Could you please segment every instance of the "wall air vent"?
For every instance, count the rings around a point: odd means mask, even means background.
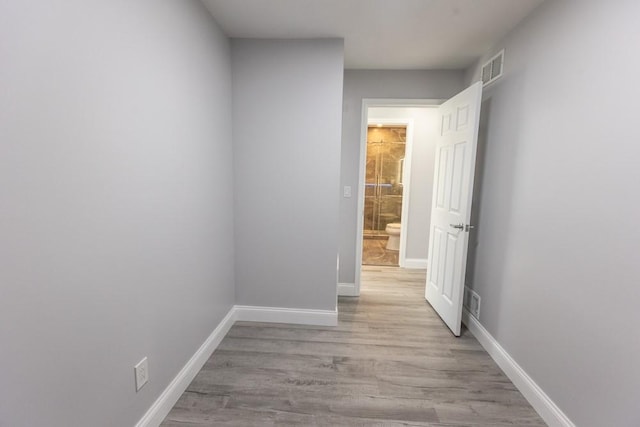
[[[463,305],[470,314],[477,319],[479,319],[480,307],[480,302],[481,300],[479,295],[474,291],[465,285],[463,299]]]
[[[484,87],[492,83],[500,77],[501,77],[503,73],[504,55],[504,49],[497,54],[484,64],[482,68],[482,77],[483,87]]]

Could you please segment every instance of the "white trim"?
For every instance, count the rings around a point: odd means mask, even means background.
[[[298,324],[307,325],[337,326],[338,321],[338,315],[337,310],[294,309],[290,308],[267,307],[251,306],[241,306],[235,305],[236,321],[245,321]]]
[[[405,267],[406,261],[407,232],[409,228],[409,208],[411,180],[411,171],[414,135],[414,123],[413,119],[407,119],[406,135],[405,154],[403,166],[403,186],[401,214],[401,230],[400,239],[399,262],[399,267]]]
[[[399,108],[406,107],[431,107],[438,106],[448,99],[423,99],[389,98],[364,98],[362,103],[367,102],[367,107],[395,107]]]
[[[359,176],[358,185],[356,193],[357,199],[357,221],[355,251],[355,279],[354,283],[355,287],[354,296],[359,296],[360,290],[362,263],[363,227],[364,205],[364,193],[366,165],[366,143],[368,120],[368,109],[372,107],[436,107],[443,103],[445,99],[383,99],[365,98],[362,100],[361,113],[361,120],[360,141]]]
[[[341,296],[359,296],[356,292],[355,283],[338,283],[338,295]]]
[[[359,162],[358,166],[359,170],[358,186],[356,191],[357,201],[357,215],[355,255],[355,265],[354,296],[359,296],[360,292],[360,288],[362,264],[363,240],[364,234],[363,230],[364,220],[364,206],[366,163],[366,146],[368,119],[369,100],[363,98],[361,109],[360,151]]]
[[[168,414],[180,397],[225,336],[235,321],[235,305],[223,319],[201,346],[189,360],[135,426],[137,427],[158,427]]]
[[[470,314],[468,310],[463,309],[463,322],[497,364],[503,371],[547,424],[551,427],[575,427],[575,425],[524,370],[481,324],[481,323]]]
[[[406,259],[405,262],[404,268],[409,269],[427,269],[428,265],[428,259],[420,259],[412,258],[410,259]]]
[[[298,309],[234,305],[210,335],[161,394],[134,427],[155,427],[159,426],[203,366],[210,357],[236,321],[247,321],[332,326],[336,326],[338,319],[337,309],[332,311],[328,310]]]

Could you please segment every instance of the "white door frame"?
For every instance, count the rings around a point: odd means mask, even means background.
[[[360,288],[362,263],[363,237],[364,194],[366,167],[366,151],[368,120],[368,109],[374,107],[388,107],[392,108],[409,107],[437,107],[445,101],[444,99],[376,99],[366,98],[362,100],[360,142],[359,179],[357,193],[357,213],[356,248],[355,283],[354,296],[360,296]],[[403,191],[402,221],[406,221],[406,214],[408,214],[408,191]],[[401,229],[401,256],[404,256],[406,261],[406,226]],[[407,200],[407,205],[405,205],[405,196]],[[411,181],[407,178],[406,182]]]

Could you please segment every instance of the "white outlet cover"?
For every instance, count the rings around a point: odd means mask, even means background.
[[[147,383],[149,378],[148,363],[147,357],[144,357],[139,363],[135,365],[134,369],[135,375],[136,391],[138,391]]]

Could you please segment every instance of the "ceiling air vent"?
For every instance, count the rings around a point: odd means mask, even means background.
[[[503,75],[504,49],[497,54],[484,64],[482,68],[482,77],[483,87],[488,85],[496,80]]]

